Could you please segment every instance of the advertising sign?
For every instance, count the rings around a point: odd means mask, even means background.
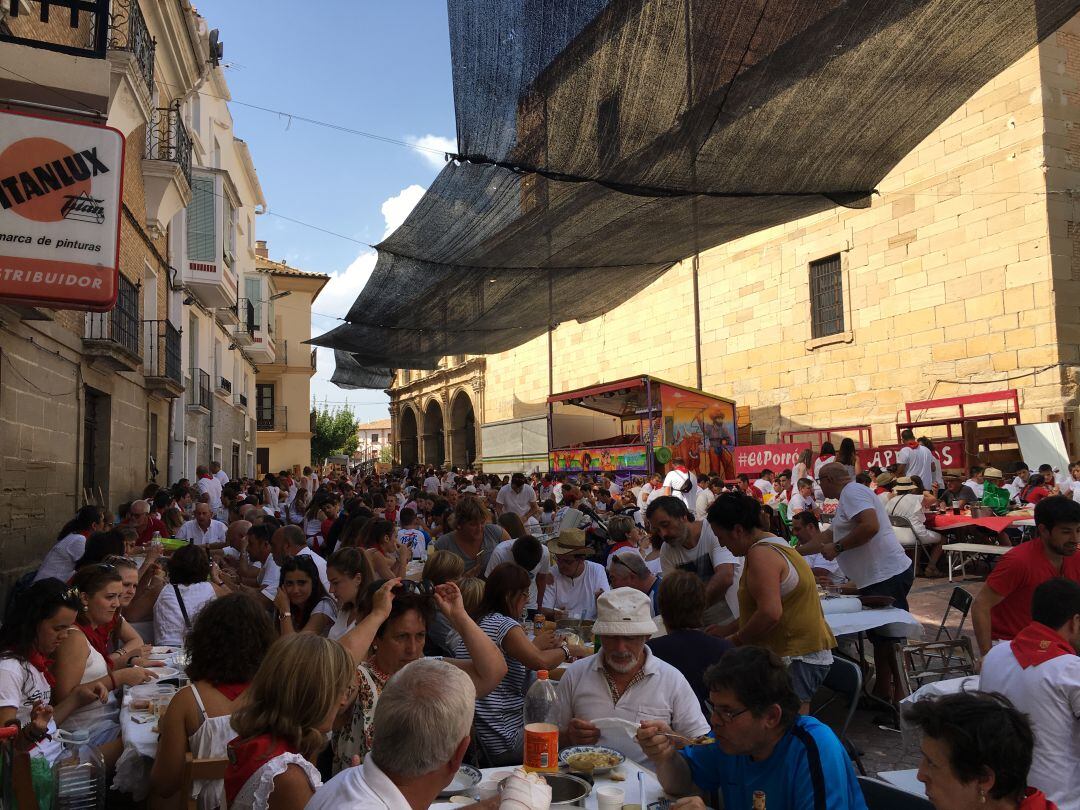
[[[119,131],[106,127],[2,111],[0,115],[0,300],[48,307],[104,311],[114,306],[117,289],[120,211],[123,174],[124,138]]]
[[[962,439],[936,442],[933,453],[940,463],[942,470],[953,469],[966,469],[966,459]],[[902,445],[895,445],[872,448],[858,448],[857,454],[862,469],[868,469],[873,466],[884,468],[897,463],[896,457]],[[924,482],[928,487],[931,482]]]
[[[647,448],[643,445],[631,445],[633,446],[584,448],[552,451],[549,455],[550,470],[557,472],[584,472],[647,471]]]
[[[736,434],[734,405],[696,392],[661,384],[660,391],[664,428],[663,443],[669,447],[673,455],[684,459],[688,468],[699,476],[718,475],[726,479],[734,478],[736,473],[733,452]]]
[[[799,456],[803,451],[811,448],[810,443],[793,443],[789,444],[761,445],[738,446],[734,450],[736,473],[756,474],[765,469],[770,469],[774,472],[778,473],[784,470],[793,468]]]

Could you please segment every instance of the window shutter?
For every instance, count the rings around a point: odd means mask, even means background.
[[[188,258],[192,261],[212,263],[216,262],[216,228],[214,185],[213,179],[193,177],[191,182],[192,190],[192,200],[187,210]]]
[[[245,291],[246,297],[253,307],[254,311],[255,327],[262,330],[264,326],[262,319],[262,305],[261,280],[257,278],[245,278]]]

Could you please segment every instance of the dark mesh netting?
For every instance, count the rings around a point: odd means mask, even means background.
[[[444,354],[495,354],[521,344],[563,321],[592,319],[626,301],[677,262],[718,244],[840,205],[867,206],[877,182],[976,91],[1077,12],[1078,0],[528,0],[448,0],[459,155],[445,167],[403,225],[379,246],[378,266],[341,326],[310,342],[349,353],[333,380],[360,388],[389,378],[388,368],[433,368]]]

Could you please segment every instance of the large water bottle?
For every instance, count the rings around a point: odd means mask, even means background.
[[[99,749],[89,745],[89,731],[59,731],[58,738],[64,745],[64,752],[53,767],[54,783],[54,810],[101,810],[105,807],[106,775],[106,766]]]
[[[555,684],[548,679],[548,672],[540,669],[537,673],[537,680],[531,685],[526,694],[524,704],[524,767],[526,771],[558,772],[559,701]]]

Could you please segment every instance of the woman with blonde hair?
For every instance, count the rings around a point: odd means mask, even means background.
[[[442,551],[431,551],[422,571],[422,579],[429,580],[436,585],[458,580],[463,576],[465,568],[462,558],[450,552]]]
[[[281,639],[273,644],[246,692],[243,704],[232,712],[232,725],[238,736],[228,744],[229,761],[225,774],[226,803],[230,810],[302,810],[322,782],[318,771],[312,763],[326,744],[326,737],[338,712],[355,700],[356,669],[352,659],[340,644],[311,633],[299,633]]]

